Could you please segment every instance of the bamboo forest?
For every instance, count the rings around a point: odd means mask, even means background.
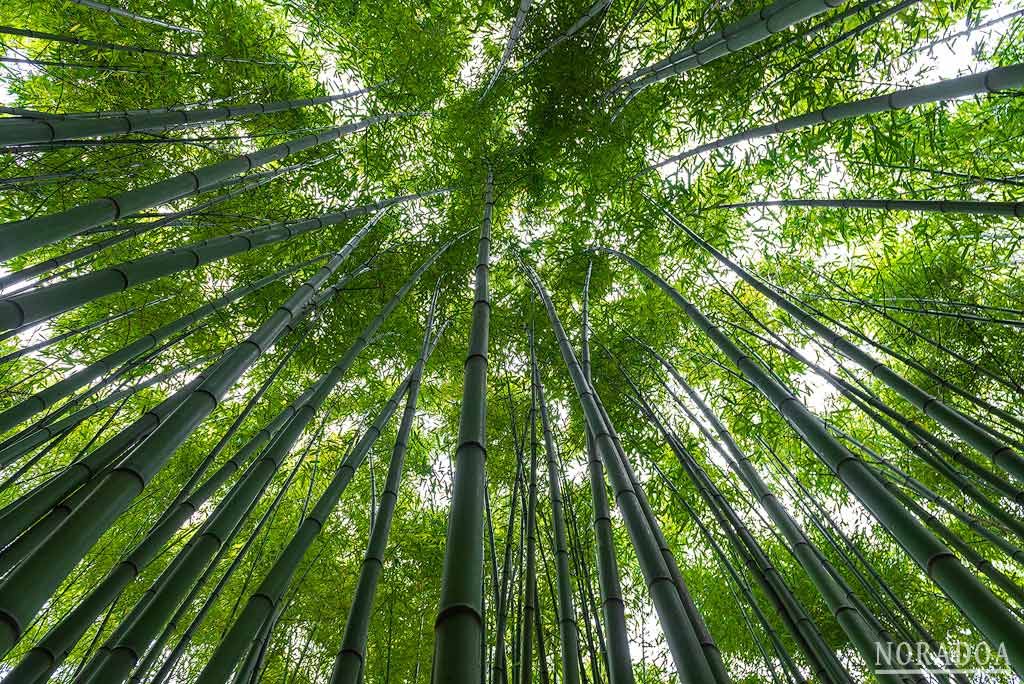
[[[982,684],[1024,681],[1024,3],[1014,0],[3,0],[0,4],[0,684]]]

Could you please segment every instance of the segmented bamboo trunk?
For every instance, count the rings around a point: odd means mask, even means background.
[[[303,284],[243,342],[231,349],[165,421],[144,438],[132,454],[102,477],[93,493],[74,510],[34,553],[0,583],[0,653],[6,653],[20,637],[25,626],[59,584],[95,542],[129,505],[184,441],[213,410],[226,393],[250,366],[286,332],[296,316],[313,298],[317,291],[345,260],[382,215],[383,209],[356,233],[329,262]]]
[[[157,329],[69,375],[53,385],[31,396],[0,413],[0,435],[36,414],[51,408],[60,400],[67,397],[99,376],[111,372],[114,368],[151,349],[160,342],[200,322],[218,310],[295,272],[321,258],[317,257],[260,279],[250,285],[236,288]]]
[[[483,550],[482,538],[484,471],[486,451],[487,360],[490,317],[489,266],[493,204],[493,173],[489,168],[485,184],[483,217],[478,244],[471,326],[468,351],[465,363],[458,443],[455,457],[453,486],[438,614],[435,623],[435,642],[432,678],[433,684],[479,684],[483,665],[479,655],[483,641],[482,598],[481,594]]]
[[[618,82],[613,88],[613,92],[624,89],[628,91],[630,99],[650,85],[712,62],[765,39],[799,22],[841,5],[844,0],[798,0],[794,2],[777,2],[743,18],[719,32],[654,64],[638,70]]]
[[[266,103],[206,109],[176,110],[161,113],[115,116],[91,119],[35,120],[0,120],[0,146],[45,143],[81,138],[134,133],[167,131],[182,126],[287,111],[345,100],[366,93],[368,88],[334,95]]]
[[[226,634],[197,680],[197,684],[220,684],[226,681],[239,664],[240,659],[277,607],[305,553],[320,531],[356,471],[396,410],[401,397],[406,394],[411,381],[411,375],[394,392],[381,413],[363,435],[348,457],[344,461],[308,516],[304,520],[255,592],[251,594],[241,614]]]
[[[345,627],[340,649],[334,661],[331,684],[358,684],[364,667],[368,632],[377,585],[382,572],[389,534],[397,502],[407,448],[415,417],[420,383],[434,328],[434,313],[438,292],[436,288],[426,320],[420,353],[412,372],[405,406],[395,441],[388,473],[375,522],[371,528],[366,552]]]
[[[876,676],[880,681],[896,684],[902,681],[902,677],[877,670],[892,670],[896,667],[883,656],[888,652],[885,644],[869,625],[868,618],[846,599],[844,588],[828,571],[821,559],[818,549],[811,542],[801,525],[797,522],[769,488],[746,454],[742,451],[725,426],[703,399],[682,377],[674,367],[661,357],[657,357],[716,432],[718,440],[689,411],[686,415],[723,457],[757,501],[765,510],[796,556],[799,563],[839,624],[859,652],[869,670],[876,670]]]
[[[0,225],[0,262],[34,249],[80,233],[85,230],[166,202],[195,194],[227,178],[316,146],[334,141],[346,135],[405,114],[386,114],[342,126],[327,129],[319,133],[306,136],[181,174],[147,186],[93,201],[63,212]]]
[[[786,343],[774,333],[768,330],[774,339],[768,339],[751,331],[745,331],[762,341],[781,350],[823,378],[862,410],[875,422],[901,442],[911,451],[952,481],[956,481],[963,491],[1007,527],[1014,529],[1021,525],[1020,521],[1012,517],[1000,506],[983,495],[957,471],[952,468],[938,453],[941,452],[985,481],[986,485],[1018,504],[1024,503],[1024,491],[976,462],[941,438],[887,405],[878,396],[864,388],[858,387],[813,362]],[[893,421],[907,430],[915,439],[894,427]],[[745,309],[748,315],[753,315],[749,309]]]
[[[355,470],[362,462],[411,382],[411,376],[396,391],[385,410],[344,461],[330,484],[257,590],[249,598],[245,608],[224,639],[203,671],[198,681],[211,684],[225,681],[228,675],[235,670],[245,648],[277,605],[304,553],[321,529],[323,524],[348,484]],[[368,344],[386,319],[425,272],[455,241],[448,241],[424,261],[363,331],[331,373],[328,382],[333,386],[351,365],[355,358]]]
[[[197,34],[203,33],[196,29],[184,27],[125,10],[121,8],[101,3],[94,0],[69,0],[75,4],[98,10],[102,12],[153,25],[173,31]]]
[[[527,494],[524,519],[525,551],[525,559],[523,567],[522,614],[521,620],[522,630],[519,641],[518,662],[518,678],[515,684],[532,684],[533,679],[534,649],[536,631],[533,627],[539,608],[537,597],[537,505],[538,501],[537,480],[538,437],[537,432],[537,401],[532,371],[530,384],[531,400],[528,419],[530,428],[530,455]],[[531,369],[534,356],[534,329],[531,321],[529,332],[529,342]]]
[[[516,16],[508,36],[502,55],[496,68],[483,92],[480,97],[481,102],[487,94],[500,77],[518,41],[524,25],[527,14],[532,4],[532,0],[519,0],[519,3]]]
[[[665,159],[651,166],[648,171],[709,151],[719,149],[741,142],[835,121],[902,109],[928,103],[986,93],[997,93],[1021,87],[1024,83],[1024,63],[1004,67],[998,67],[984,72],[897,91],[852,102],[835,105],[801,115],[780,120],[767,125],[753,128],[704,144]]]
[[[958,200],[895,200],[842,198],[844,199],[795,199],[771,200],[726,204],[709,207],[711,209],[788,207],[862,209],[889,211],[900,211],[946,213],[956,213],[1003,216],[1019,218],[1024,217],[1024,202],[1009,202]]]
[[[532,359],[532,372],[547,458],[549,496],[552,510],[552,525],[554,532],[554,548],[558,585],[558,615],[562,672],[562,680],[567,684],[579,684],[580,678],[579,660],[580,650],[572,588],[572,578],[569,565],[567,533],[559,478],[560,468],[555,444],[551,433],[547,408],[535,354]]]
[[[538,276],[528,265],[522,264],[523,269],[544,305],[561,352],[580,400],[587,424],[593,434],[596,446],[603,460],[646,581],[679,676],[684,683],[711,683],[715,680],[706,660],[697,636],[681,605],[680,598],[656,540],[622,463],[622,457],[612,436],[615,428],[604,420],[596,398],[596,392],[587,382],[552,303]]]
[[[130,317],[148,308],[168,301],[170,297],[158,297],[153,301],[110,314],[103,318],[67,331],[33,344],[20,347],[16,350],[0,356],[0,365],[4,364],[32,353],[38,351],[75,336],[81,335],[119,320]],[[8,331],[11,335],[18,334],[14,331]],[[3,339],[7,339],[7,335],[3,335]]]
[[[613,435],[619,457],[659,549],[688,621],[691,625],[700,645],[703,654],[717,684],[729,684],[731,680],[722,658],[721,653],[689,591],[675,557],[668,544],[642,486],[631,465],[617,436]],[[595,399],[606,423],[610,424],[611,420],[599,397]]]
[[[216,355],[207,355],[186,364],[181,365],[163,373],[156,374],[127,388],[118,390],[98,401],[94,402],[64,418],[50,423],[46,423],[0,450],[0,467],[6,467],[35,447],[57,436],[68,432],[92,416],[120,401],[137,393],[143,389],[159,384],[175,376],[212,360]]]
[[[1024,525],[1002,506],[981,492],[976,486],[929,449],[921,442],[911,438],[875,409],[884,406],[886,415],[893,417],[909,428],[911,422],[873,396],[861,393],[840,378],[833,376],[838,382],[832,382],[826,370],[809,366],[828,380],[877,424],[903,444],[912,453],[916,455],[942,475],[1008,530],[1013,532],[1019,539],[1024,539]],[[1019,502],[1024,492],[1006,482],[996,490],[1009,494],[1012,500]],[[1019,563],[1024,562],[1024,551],[1010,546],[1007,554]],[[956,452],[959,457],[958,462],[974,462],[964,455]],[[1006,548],[1006,541],[999,535],[997,544]],[[808,361],[796,353],[797,360]],[[989,471],[981,469],[985,474]]]
[[[722,351],[754,386],[771,401],[778,411],[788,420],[799,435],[902,546],[913,559],[977,628],[991,645],[1005,647],[1009,666],[1019,675],[1024,675],[1024,628],[1011,611],[965,568],[951,551],[926,529],[919,520],[909,513],[874,475],[867,466],[829,433],[822,422],[815,416],[787,389],[748,357],[698,310],[672,287],[641,263],[617,250],[598,248],[628,263],[663,290]]]
[[[674,225],[678,226],[699,246],[708,252],[746,282],[830,344],[842,354],[867,371],[925,414],[948,429],[1004,470],[1024,483],[1024,459],[1013,449],[980,425],[956,409],[945,404],[838,334],[773,289],[697,235],[665,208],[659,207]],[[1024,76],[1024,65],[1021,70]]]
[[[0,26],[0,34],[21,36],[48,41],[60,42],[105,50],[143,54],[150,54],[185,59],[195,59],[213,62],[220,62],[274,66],[288,66],[287,62],[228,57],[215,57],[198,53],[166,50],[144,47],[136,45],[127,45],[80,38],[74,36],[44,32],[8,26]],[[54,114],[46,117],[60,119],[70,116],[66,114]],[[3,111],[10,108],[0,108],[0,113],[17,113]],[[160,111],[169,111],[169,109],[164,109]]]
[[[498,604],[496,608],[495,643],[492,661],[491,684],[508,684],[508,677],[506,651],[506,633],[511,595],[513,566],[512,561],[513,540],[520,490],[524,475],[523,460],[523,446],[516,429],[515,409],[510,386],[507,386],[509,399],[509,413],[513,439],[513,446],[516,457],[516,467],[512,490],[509,499],[509,515],[505,538]],[[515,653],[515,637],[511,642]]]
[[[56,524],[72,511],[67,505],[56,506],[60,499],[87,481],[95,486],[97,476],[113,466],[118,458],[135,442],[149,435],[184,401],[184,397],[197,386],[193,383],[186,392],[180,392],[148,412],[99,448],[74,463],[62,472],[0,512],[0,543],[6,543],[50,508],[55,507],[44,520],[36,524],[29,533],[32,537],[32,546],[22,545],[22,538],[17,541],[22,554],[32,550]],[[335,295],[347,280],[362,272],[364,266],[322,291],[315,301],[303,308],[297,316],[285,326],[285,332],[290,332],[317,307]],[[187,486],[192,487],[217,455],[213,452],[195,468]],[[80,490],[75,495],[75,505],[79,504],[87,490]]]
[[[607,654],[609,684],[634,684],[634,679],[628,632],[625,619],[625,606],[620,585],[617,559],[615,551],[613,530],[601,456],[598,451],[588,424],[585,428],[588,459],[588,470],[590,489],[593,502],[595,535],[597,542],[597,566],[605,629],[608,635]],[[592,262],[588,267],[584,288],[582,311],[582,338],[581,353],[583,374],[587,385],[593,385],[590,352],[589,291]]]
[[[742,577],[715,537],[701,519],[697,512],[679,492],[672,482],[653,461],[650,461],[662,480],[669,488],[675,498],[680,502],[697,525],[722,567],[740,590],[748,605],[754,613],[762,630],[767,634],[778,659],[793,681],[805,684],[807,680],[796,665],[782,640],[764,612],[746,580]],[[777,676],[773,668],[773,677],[775,681],[780,681]],[[767,663],[767,654],[762,653]]]
[[[442,190],[425,193],[401,196],[292,223],[275,223],[262,228],[243,231],[177,248],[170,249],[73,278],[54,285],[0,299],[0,330],[6,330],[41,321],[95,299],[124,290],[160,277],[195,268],[203,265],[345,221],[352,218],[366,215],[394,205],[446,191]]]
[[[764,592],[772,601],[791,634],[803,652],[814,675],[822,681],[840,684],[852,684],[853,680],[837,657],[835,651],[824,638],[819,629],[743,521],[719,489],[689,452],[664,425],[657,415],[638,402],[638,407],[663,436],[686,473],[691,479],[735,549],[756,579]]]
[[[191,540],[187,549],[166,575],[157,580],[159,587],[143,610],[110,648],[104,662],[94,670],[92,682],[122,682],[134,667],[148,644],[171,617],[173,612],[216,554],[220,553],[232,533],[243,521],[263,493],[301,435],[347,369],[348,364],[343,362],[319,380],[307,400],[301,403],[293,416],[281,430],[263,456],[212,513],[201,531]],[[350,362],[350,354],[344,358]]]
[[[326,160],[317,159],[312,162],[293,165],[254,175],[254,180],[207,201],[170,214],[155,221],[147,221],[121,231],[110,237],[51,258],[9,274],[0,278],[0,289],[6,288],[10,284],[24,281],[91,255],[155,229],[176,224],[183,218],[198,213],[266,184],[291,171],[321,163]],[[228,184],[233,184],[236,180],[240,183],[245,178],[229,179]],[[208,191],[214,190],[216,186],[203,190]]]
[[[168,418],[217,368],[215,363],[189,383],[149,410],[99,447],[71,464],[59,473],[0,511],[0,545],[7,544],[42,516],[50,511],[63,517],[72,512],[67,507],[55,508],[67,496],[83,485],[106,473],[134,445],[150,435],[165,422]]]

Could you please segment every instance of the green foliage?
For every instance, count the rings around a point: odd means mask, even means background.
[[[838,209],[711,209],[718,204],[774,198],[960,199],[1020,201],[1024,100],[1014,91],[809,128],[684,160],[670,175],[637,174],[662,157],[752,126],[950,75],[934,66],[951,50],[986,68],[1023,61],[1024,18],[923,51],[915,48],[1009,10],[982,2],[919,2],[810,60],[809,56],[892,4],[871,4],[833,23],[843,6],[733,55],[646,90],[614,119],[607,91],[616,80],[759,9],[757,3],[615,1],[577,34],[526,68],[522,67],[591,7],[585,0],[535,3],[506,72],[481,101],[517,7],[514,1],[132,0],[117,6],[199,32],[171,31],[66,1],[7,0],[0,7],[0,24],[150,50],[144,53],[0,34],[5,56],[39,64],[0,63],[0,105],[62,113],[261,103],[377,86],[369,95],[339,103],[170,131],[0,150],[0,222],[50,214],[313,131],[387,112],[418,112],[297,155],[283,163],[326,160],[58,270],[60,279],[269,222],[296,220],[398,195],[452,189],[390,210],[347,264],[371,263],[327,308],[259,360],[78,566],[0,667],[12,667],[147,532],[291,343],[302,344],[223,455],[218,465],[332,365],[411,272],[444,241],[468,231],[408,295],[317,416],[226,554],[230,560],[296,462],[299,473],[272,518],[192,639],[175,675],[192,681],[341,462],[345,451],[413,365],[435,279],[441,279],[441,316],[451,322],[428,365],[368,644],[366,684],[427,681],[445,540],[484,177],[493,164],[496,197],[492,248],[487,471],[498,553],[519,530],[505,530],[517,460],[512,424],[522,441],[530,392],[525,325],[537,320],[539,362],[565,476],[566,515],[579,528],[578,548],[598,591],[582,415],[545,316],[512,258],[515,250],[536,267],[577,346],[583,281],[593,244],[619,247],[664,276],[853,443],[860,442],[931,490],[1019,545],[963,493],[796,361],[759,340],[764,325],[834,372],[842,367],[810,334],[669,225],[644,192],[671,207],[700,235],[785,291],[964,390],[895,360],[892,366],[942,400],[1020,439],[1021,427],[987,414],[965,395],[980,397],[1022,421],[1024,283],[1021,221],[996,217]],[[591,299],[594,380],[735,682],[772,681],[760,648],[771,648],[727,574],[678,498],[693,506],[748,582],[791,654],[800,652],[665,444],[632,404],[617,364],[626,367],[734,506],[859,682],[867,672],[804,573],[742,486],[671,402],[657,365],[635,337],[664,353],[705,397],[820,549],[874,609],[878,606],[815,524],[827,510],[892,591],[939,641],[981,638],[774,410],[656,288],[619,264],[594,255]],[[338,248],[362,224],[356,219],[95,300],[0,342],[0,355],[138,306],[138,312],[0,366],[2,409],[233,287]],[[360,470],[300,567],[266,649],[264,682],[327,682],[361,564],[374,500],[368,464]],[[255,328],[317,267],[311,266],[222,310],[189,336],[125,376],[129,383],[232,346]],[[94,415],[13,478],[24,460],[1,473],[0,505],[15,501],[183,384],[181,375]],[[672,682],[674,672],[628,537],[616,517],[616,541],[638,683]],[[203,521],[198,514],[83,638],[54,677],[64,682],[110,632]],[[107,237],[114,231],[217,197],[228,185],[36,250],[4,265],[3,275]],[[864,372],[846,374],[989,469],[975,453]],[[1024,570],[932,502],[922,502],[1016,582],[1024,582]],[[558,671],[556,607],[539,553],[538,585],[549,668]],[[382,487],[394,424],[373,448],[374,482]],[[230,562],[224,560],[178,626],[171,646]],[[543,510],[538,538],[554,567]],[[485,571],[488,630],[496,623]],[[792,471],[809,495],[797,489],[778,461]],[[1020,504],[999,502],[1019,518]]]

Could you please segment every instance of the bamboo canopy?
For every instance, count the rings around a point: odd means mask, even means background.
[[[860,684],[1002,684],[1024,680],[1024,97],[1024,10],[995,3],[872,0],[328,2],[324,0],[5,0],[0,14],[0,684]]]

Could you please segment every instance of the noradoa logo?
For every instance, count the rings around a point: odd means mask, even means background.
[[[995,648],[986,643],[971,643],[960,641],[953,641],[947,644],[940,644],[936,650],[924,642],[876,644],[876,655],[875,670],[876,674],[912,675],[975,674],[1011,674],[1004,643]]]

